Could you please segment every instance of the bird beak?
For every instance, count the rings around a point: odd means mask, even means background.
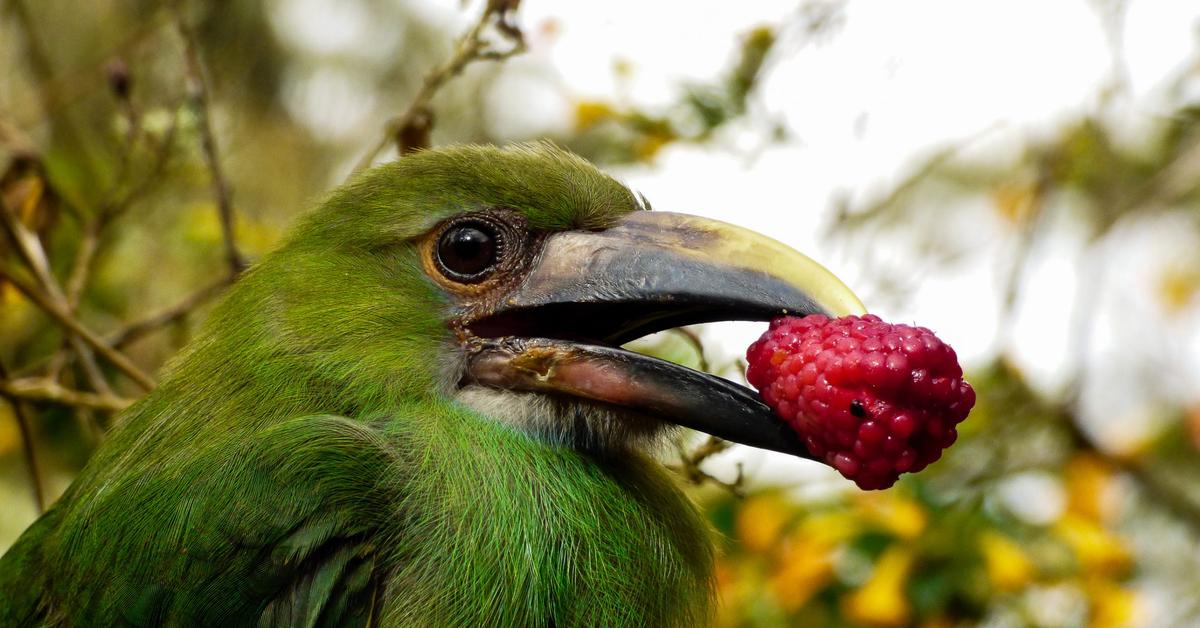
[[[683,325],[726,320],[766,321],[779,316],[821,314],[835,317],[865,312],[862,303],[838,278],[807,256],[763,235],[722,222],[687,215],[662,212],[634,212],[607,230],[558,232],[547,237],[534,264],[517,286],[485,310],[459,313],[468,355],[467,381],[489,387],[570,396],[622,407],[747,445],[811,458],[795,434],[761,402],[755,392],[725,379],[619,348],[621,344],[647,334]]]

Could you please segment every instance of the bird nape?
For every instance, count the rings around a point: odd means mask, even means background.
[[[750,391],[724,380],[621,349],[621,344],[651,332],[713,320],[767,320],[782,314],[839,316],[863,311],[856,297],[823,267],[777,242],[735,226],[687,215],[651,211],[639,197],[580,158],[545,143],[506,148],[463,146],[418,153],[368,171],[337,190],[232,287],[195,339],[165,368],[161,385],[119,417],[117,426],[62,498],[27,530],[0,561],[0,625],[700,625],[712,607],[712,544],[706,523],[664,468],[647,453],[680,424],[749,445],[806,456],[803,444]]]

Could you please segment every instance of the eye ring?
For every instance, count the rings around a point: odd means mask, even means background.
[[[470,216],[452,222],[446,226],[438,236],[434,249],[434,256],[438,269],[445,277],[459,283],[469,284],[483,281],[499,267],[505,253],[504,228],[481,216]]]

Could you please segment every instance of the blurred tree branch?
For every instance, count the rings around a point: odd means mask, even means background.
[[[212,128],[210,82],[199,52],[195,34],[183,14],[181,6],[176,5],[174,18],[177,31],[184,44],[188,104],[196,117],[204,158],[209,170],[220,222],[226,257],[230,275],[236,277],[247,265],[237,246],[235,236],[234,214],[230,188],[222,167],[217,143]]]
[[[149,192],[160,180],[170,160],[178,126],[178,116],[173,115],[163,138],[159,141],[152,167],[137,184],[124,190],[125,181],[118,181],[110,197],[97,211],[94,217],[85,225],[83,237],[72,264],[67,286],[68,303],[73,313],[88,282],[102,233],[113,221],[119,218],[138,200]],[[138,131],[137,121],[130,119],[130,133],[136,135]],[[129,162],[128,153],[133,149],[129,146],[123,155],[123,162]]]
[[[103,339],[86,327],[63,307],[62,300],[45,294],[11,273],[0,271],[0,277],[6,280],[40,309],[47,314],[68,332],[76,336],[146,391],[153,389],[154,385],[153,379],[142,371],[125,356],[108,345]],[[111,390],[97,391],[106,394],[111,393]]]
[[[708,473],[700,468],[701,464],[711,457],[723,452],[731,447],[731,443],[714,436],[708,436],[701,444],[691,451],[686,450],[681,443],[678,450],[679,463],[668,467],[683,477],[686,482],[698,486],[708,483],[712,483],[728,491],[735,496],[744,497],[744,475],[743,464],[739,462],[736,467],[737,471],[735,480],[731,482],[724,481]]]
[[[36,512],[40,514],[44,511],[46,502],[44,485],[36,453],[35,443],[32,431],[32,424],[27,409],[23,403],[20,395],[13,392],[8,384],[9,375],[6,367],[0,361],[0,394],[10,405],[14,419],[17,423],[22,449],[22,453],[28,475]]]
[[[81,319],[80,306],[88,296],[96,264],[110,240],[114,225],[134,206],[162,185],[179,147],[181,102],[177,99],[159,110],[153,131],[142,126],[147,119],[132,99],[134,74],[122,59],[104,62],[107,87],[116,100],[115,121],[124,126],[111,157],[102,163],[89,159],[95,149],[111,139],[102,126],[79,127],[73,119],[88,109],[57,110],[67,103],[66,91],[81,97],[89,92],[55,74],[28,7],[20,0],[8,0],[7,4],[24,39],[30,73],[42,109],[40,123],[50,122],[49,159],[21,128],[6,118],[0,120],[0,145],[12,159],[1,185],[0,230],[12,247],[0,247],[0,288],[14,289],[64,331],[61,349],[20,369],[30,376],[15,378],[0,368],[0,397],[12,405],[37,511],[44,510],[47,493],[36,451],[34,423],[44,405],[67,406],[80,424],[85,441],[94,446],[103,435],[102,417],[125,409],[134,400],[117,396],[96,359],[102,359],[147,392],[155,381],[120,350],[144,335],[178,321],[232,283],[246,264],[235,239],[235,217],[230,184],[224,171],[212,118],[212,94],[195,33],[186,20],[180,3],[138,25],[120,47],[123,52],[152,35],[171,17],[182,46],[183,103],[192,114],[196,125],[183,127],[197,138],[200,149],[197,159],[207,170],[220,224],[227,268],[218,279],[187,294],[180,302],[145,318],[125,323],[105,339]],[[61,206],[80,225],[66,264],[58,250],[50,251],[52,233],[39,227],[45,215],[54,216]],[[95,200],[58,188],[58,184],[81,185],[80,180],[109,188]],[[86,379],[87,391],[71,385],[76,371],[63,369],[73,361]],[[89,73],[77,82],[95,87],[94,77]]]
[[[987,192],[991,186],[1020,186],[1024,197],[1012,219],[1016,239],[1008,270],[1001,278],[1001,296],[996,338],[1000,355],[989,370],[1001,370],[1021,385],[1024,395],[1036,397],[1015,367],[1010,367],[1010,338],[1027,277],[1028,258],[1046,227],[1045,214],[1053,209],[1054,194],[1068,192],[1083,200],[1089,235],[1081,267],[1068,340],[1069,374],[1066,391],[1057,402],[1046,405],[1047,419],[1056,419],[1072,451],[1086,452],[1130,478],[1149,502],[1158,505],[1195,533],[1200,533],[1200,504],[1171,477],[1155,470],[1143,456],[1125,456],[1105,450],[1084,430],[1080,400],[1089,377],[1090,348],[1097,305],[1096,297],[1101,287],[1108,255],[1102,250],[1113,227],[1124,219],[1167,211],[1194,201],[1200,183],[1200,132],[1191,129],[1197,118],[1186,110],[1163,129],[1163,137],[1152,143],[1152,149],[1128,150],[1119,144],[1111,130],[1098,120],[1086,117],[1049,141],[1031,144],[1016,165],[993,169],[986,165],[973,167],[956,162],[964,143],[956,143],[932,156],[882,198],[854,212],[843,207],[832,229],[850,232],[868,227],[884,230],[901,227],[920,209],[912,201],[921,197],[925,184],[948,182],[956,186],[953,193],[966,196]]]
[[[132,105],[128,104],[127,121],[130,125],[126,147],[121,156],[121,172],[108,198],[84,225],[81,239],[72,262],[66,285],[66,304],[68,313],[75,315],[90,279],[94,264],[100,249],[101,238],[112,223],[125,214],[134,203],[147,194],[160,182],[172,155],[179,120],[177,115],[172,115],[168,128],[155,148],[154,162],[149,172],[136,184],[129,186],[131,154],[141,133],[139,122],[132,113]],[[56,380],[68,357],[66,350],[61,350],[52,358],[48,372],[50,379]],[[118,98],[128,101],[128,76],[124,79],[125,89],[113,89]]]
[[[131,405],[134,401],[114,396],[78,391],[67,388],[48,378],[28,378],[10,379],[0,376],[0,394],[15,400],[49,402],[111,412],[119,411]]]
[[[193,115],[202,159],[209,173],[228,269],[219,279],[192,292],[176,304],[142,320],[131,321],[111,334],[112,342],[107,342],[80,319],[79,311],[110,228],[136,204],[161,184],[177,147],[176,137],[180,127],[178,103],[164,109],[171,113],[164,127],[148,133],[142,128],[142,115],[131,99],[133,75],[123,60],[106,62],[107,86],[117,102],[116,112],[126,126],[114,161],[116,168],[108,191],[95,203],[76,197],[73,204],[62,201],[79,223],[79,234],[62,283],[55,273],[43,234],[22,222],[37,219],[42,204],[62,198],[39,149],[21,129],[6,119],[0,121],[0,141],[15,159],[9,170],[16,173],[8,190],[0,211],[0,229],[11,243],[16,266],[0,266],[0,285],[12,287],[64,330],[63,347],[40,364],[23,368],[33,376],[13,380],[7,373],[0,375],[0,395],[12,402],[18,418],[39,509],[44,505],[44,493],[31,439],[32,403],[64,405],[74,409],[94,443],[103,432],[93,412],[112,413],[127,407],[132,400],[117,397],[95,359],[101,357],[143,389],[150,390],[155,382],[120,350],[125,344],[182,318],[231,284],[245,264],[236,244],[232,195],[222,165],[212,120],[212,96],[195,33],[185,19],[182,4],[172,4],[169,12],[157,12],[120,46],[124,50],[158,30],[164,16],[172,18],[182,45],[186,104]],[[65,83],[55,75],[28,8],[19,0],[6,2],[24,38],[31,72],[42,107],[42,117],[56,125],[51,143],[81,162],[72,166],[85,169],[87,178],[106,169],[86,159],[92,146],[74,129],[71,111],[57,112],[54,105],[64,103],[60,90]],[[62,370],[73,356],[92,391],[76,390],[65,383],[73,374]],[[135,151],[147,153],[148,161],[134,166]]]
[[[683,338],[691,345],[696,352],[698,364],[697,365],[698,370],[710,372],[710,364],[707,357],[703,341],[700,337],[694,330],[687,327],[681,327],[671,330],[679,335]]]
[[[730,68],[711,81],[684,84],[678,101],[664,108],[649,109],[599,101],[582,101],[576,104],[574,137],[564,138],[564,144],[572,150],[601,163],[649,162],[664,146],[676,143],[704,144],[716,140],[718,131],[733,122],[747,117],[754,93],[765,75],[778,40],[777,27],[759,26],[742,34]],[[801,36],[807,40],[831,26],[836,20],[822,20],[817,24],[802,16],[802,21],[812,29],[805,27]],[[750,152],[758,152],[768,143],[786,137],[786,129],[778,123],[772,123],[763,144]]]
[[[89,332],[79,333],[84,328],[68,312],[66,297],[50,270],[48,257],[37,235],[29,230],[17,217],[14,210],[3,203],[0,209],[0,224],[13,245],[19,257],[36,280],[41,289],[36,289],[7,274],[7,280],[68,329],[68,339],[78,357],[91,386],[100,393],[111,393],[111,388],[98,368],[91,351],[86,345]],[[137,374],[134,379],[146,377],[126,360],[124,364]]]
[[[14,16],[20,32],[24,39],[24,49],[29,68],[40,84],[37,93],[45,119],[51,122],[56,138],[63,143],[65,148],[78,154],[81,160],[94,164],[98,162],[89,143],[84,140],[86,136],[69,112],[59,110],[59,104],[67,100],[64,94],[67,84],[59,81],[53,68],[45,41],[42,37],[24,0],[7,0],[8,9]]]
[[[222,293],[224,289],[234,282],[237,277],[227,274],[214,281],[192,292],[170,307],[141,319],[129,323],[109,336],[108,344],[117,349],[122,349],[140,338],[161,328],[179,321],[201,305]]]
[[[1006,347],[1011,341],[1011,335],[1016,321],[1017,307],[1028,262],[1039,236],[1043,230],[1039,228],[1042,223],[1045,201],[1050,185],[1048,174],[1045,168],[1037,167],[1036,181],[1031,187],[1026,209],[1017,218],[1017,240],[1008,271],[1003,281],[1001,300],[1001,311],[997,325],[996,340],[999,347]]]
[[[400,156],[428,146],[430,133],[434,124],[434,114],[431,108],[431,100],[448,81],[457,76],[469,65],[477,61],[502,61],[526,51],[526,44],[522,31],[512,22],[521,0],[487,0],[481,14],[465,34],[456,41],[454,53],[448,61],[426,73],[421,86],[404,112],[388,121],[381,139],[354,167],[355,173],[370,167],[388,145],[394,143]],[[511,46],[506,49],[497,49],[484,35],[489,26],[493,26]]]

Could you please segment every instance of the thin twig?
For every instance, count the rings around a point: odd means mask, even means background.
[[[0,394],[14,400],[18,399],[27,401],[56,403],[68,406],[113,412],[123,410],[134,402],[130,399],[75,390],[63,386],[48,378],[35,377],[10,380],[0,378]]]
[[[93,450],[105,439],[106,433],[105,419],[113,412],[105,410],[94,409],[81,405],[71,405],[72,415],[80,429],[80,433],[84,435]],[[52,381],[63,387],[75,390],[74,373],[69,370],[64,373],[58,373]],[[94,393],[102,397],[110,397],[114,393]],[[42,379],[50,379],[51,374],[47,373]]]
[[[0,116],[0,145],[6,145],[12,153],[23,154],[32,154],[36,152],[33,142],[29,138],[18,126],[9,119],[4,116]]]
[[[1130,199],[1123,202],[1127,211],[1142,207],[1152,207],[1173,203],[1195,189],[1200,178],[1200,140],[1191,142],[1177,150],[1171,159],[1159,169],[1143,189],[1137,189]]]
[[[99,162],[90,144],[84,140],[87,136],[81,132],[82,128],[76,124],[68,110],[58,111],[58,103],[64,102],[63,89],[67,84],[59,81],[51,64],[46,43],[35,26],[27,5],[21,0],[10,0],[7,4],[24,37],[24,56],[38,84],[36,89],[43,115],[51,120],[61,133],[56,134],[66,146],[67,152],[72,153],[94,166],[98,166]]]
[[[697,354],[698,370],[706,372],[710,372],[710,364],[707,358],[704,345],[698,334],[692,329],[685,327],[680,327],[673,330],[683,337],[693,348]]]
[[[103,203],[90,220],[84,226],[84,232],[72,263],[71,271],[66,284],[66,306],[71,315],[76,313],[91,276],[95,260],[98,255],[104,231],[134,203],[158,184],[170,158],[178,125],[178,116],[172,116],[171,122],[159,143],[153,169],[132,188],[125,189],[125,184],[120,181],[115,185],[109,199]],[[57,380],[68,359],[67,350],[71,345],[69,337],[64,340],[63,347],[50,358],[47,374],[50,378]],[[123,161],[128,161],[131,157],[127,154]],[[128,146],[126,153],[132,151],[132,146]]]
[[[1031,254],[1042,233],[1043,210],[1046,196],[1050,189],[1050,179],[1045,166],[1038,168],[1037,180],[1031,193],[1029,210],[1022,215],[1018,215],[1018,233],[1016,245],[1008,272],[1005,278],[1000,312],[995,336],[1001,348],[1005,348],[1011,341],[1011,336],[1016,317],[1021,285],[1024,279]]]
[[[404,112],[388,121],[379,142],[358,162],[354,169],[356,173],[368,168],[389,144],[395,143],[398,151],[401,155],[423,147],[420,142],[427,142],[433,123],[431,104],[432,98],[448,81],[461,73],[466,66],[476,61],[502,61],[526,51],[526,43],[520,30],[509,21],[520,0],[488,0],[479,17],[471,27],[455,44],[455,52],[447,62],[435,68],[425,75],[421,86]],[[491,23],[511,44],[511,48],[504,50],[495,50],[484,38],[484,32]]]
[[[98,83],[104,75],[103,68],[114,57],[136,54],[136,49],[158,33],[168,17],[159,4],[138,16],[137,24],[124,31],[125,36],[99,53],[89,56],[89,62],[67,68],[50,68],[48,62],[35,60],[35,55],[45,58],[42,45],[27,10],[19,0],[0,0],[0,7],[7,4],[13,7],[17,23],[26,35],[26,57],[38,82],[33,88],[43,106],[37,117],[16,118],[16,122],[27,128],[43,124],[46,116],[59,115],[63,109],[97,93]]]
[[[109,199],[102,204],[94,216],[84,227],[84,233],[80,246],[72,263],[72,269],[66,287],[66,294],[70,311],[74,312],[77,307],[89,280],[94,260],[99,250],[99,242],[105,229],[128,210],[130,206],[151,190],[159,183],[170,159],[178,124],[178,117],[174,115],[159,144],[152,170],[132,187],[122,192],[125,182],[117,182]]]
[[[46,252],[37,235],[28,229],[7,206],[0,206],[0,227],[12,241],[19,257],[33,274],[42,291],[38,294],[45,300],[64,312],[68,311],[66,298],[61,287],[52,273]],[[105,394],[111,393],[111,387],[100,370],[90,349],[78,338],[68,333],[68,338],[72,348],[79,357],[80,364],[90,384],[97,392]]]
[[[127,325],[109,336],[108,345],[116,349],[122,349],[138,339],[156,330],[174,323],[188,315],[197,307],[217,296],[234,281],[235,277],[231,275],[226,275],[216,281],[206,285],[186,296],[173,306]]]
[[[1091,285],[1080,284],[1073,307],[1073,330],[1069,350],[1072,371],[1063,405],[1064,422],[1072,439],[1079,448],[1093,453],[1124,472],[1140,486],[1145,494],[1189,526],[1195,532],[1200,533],[1200,504],[1162,474],[1156,473],[1143,461],[1110,454],[1098,446],[1080,426],[1081,402],[1090,373],[1088,357],[1098,309],[1095,305],[1106,274],[1108,258],[1102,248],[1105,244],[1103,231],[1087,251],[1097,258],[1087,265],[1089,272],[1082,277]],[[1167,163],[1161,167],[1150,181],[1124,198],[1104,199],[1101,214],[1119,215],[1174,202],[1196,188],[1196,182],[1200,177],[1200,141],[1195,141],[1179,148]]]
[[[30,418],[24,405],[18,395],[12,394],[8,391],[8,372],[4,365],[0,362],[0,397],[4,397],[11,406],[18,428],[22,445],[22,451],[28,474],[36,511],[39,515],[44,512],[46,500],[44,487],[36,453]]]
[[[68,331],[74,334],[114,366],[146,391],[152,390],[154,386],[153,379],[143,372],[125,356],[117,351],[46,295],[16,276],[0,270],[0,276],[10,283],[21,293]]]
[[[725,489],[737,497],[744,497],[744,471],[743,466],[740,462],[736,465],[737,473],[734,482],[726,482],[708,473],[700,468],[701,464],[709,458],[727,450],[732,443],[714,436],[710,436],[703,443],[690,452],[686,451],[681,444],[679,448],[680,463],[676,465],[668,465],[670,469],[681,475],[688,482],[697,486],[707,483],[712,483]]]
[[[231,190],[221,165],[220,156],[211,121],[211,100],[210,83],[198,49],[195,34],[183,15],[180,7],[175,5],[175,22],[178,33],[183,42],[186,64],[188,103],[195,115],[203,153],[209,171],[220,222],[225,249],[226,260],[231,273],[238,274],[246,267],[246,263],[236,244]]]
[[[161,311],[127,324],[108,336],[107,344],[114,349],[121,350],[145,336],[184,318],[201,305],[220,295],[224,289],[233,283],[237,277],[226,275],[185,296],[177,303]],[[39,372],[45,364],[45,362],[24,368],[25,373]],[[51,369],[55,360],[61,356],[57,354],[50,359]]]

